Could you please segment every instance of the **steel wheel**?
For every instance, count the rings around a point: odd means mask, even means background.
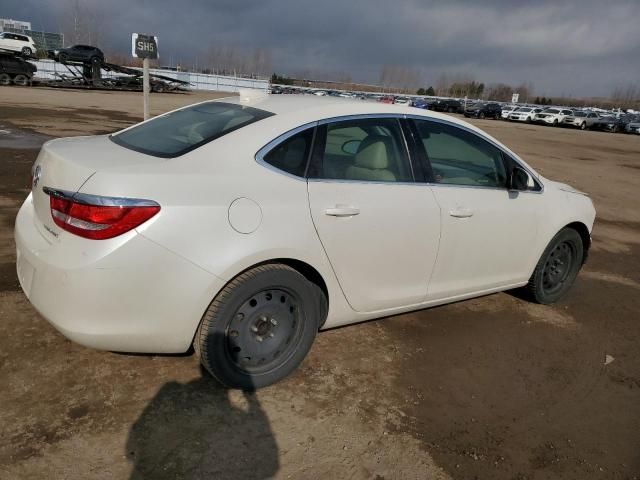
[[[299,337],[302,331],[302,324],[299,314],[300,299],[291,292],[279,289],[267,289],[254,294],[242,304],[233,317],[226,331],[227,354],[236,367],[248,373],[255,374],[267,372],[288,359],[294,351]]]
[[[310,349],[318,329],[326,317],[328,304],[326,295],[319,286],[291,267],[281,264],[263,264],[255,267],[240,274],[227,284],[212,301],[202,319],[194,339],[194,348],[203,365],[215,378],[228,387],[251,390],[269,385],[284,378],[300,364]]]
[[[575,229],[567,227],[563,229],[552,239],[540,258],[526,288],[529,295],[534,301],[544,304],[554,303],[567,293],[574,281],[583,263],[586,254],[585,244],[581,236]]]
[[[547,294],[553,294],[561,290],[572,269],[574,261],[575,254],[572,248],[572,245],[567,242],[562,242],[555,247],[549,254],[546,260],[542,275],[543,279],[542,283],[543,291]]]

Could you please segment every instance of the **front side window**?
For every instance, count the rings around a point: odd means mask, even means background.
[[[507,175],[500,150],[485,140],[475,134],[457,127],[436,122],[416,120],[415,123],[432,168],[435,183],[454,185],[482,187],[505,188]]]
[[[276,168],[285,172],[296,176],[303,177],[305,173],[307,163],[313,139],[313,127],[288,138],[264,155],[263,161]]]
[[[394,118],[368,118],[331,123],[321,128],[326,128],[326,138],[321,154],[314,159],[313,167],[310,171],[310,178],[376,182],[412,182],[413,178],[409,161],[405,148],[401,129],[398,120]]]
[[[214,101],[190,106],[153,119],[111,136],[111,140],[126,148],[155,156],[166,158],[176,157],[240,128],[273,115],[273,113],[250,107],[234,104]]]

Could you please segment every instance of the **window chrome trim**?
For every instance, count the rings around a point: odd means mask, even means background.
[[[494,187],[488,187],[468,185],[445,184],[424,182],[429,185],[455,187],[502,190],[508,192],[515,191],[525,193],[542,194],[545,190],[545,185],[540,179],[538,175],[533,173],[530,168],[526,167],[515,153],[510,153],[506,151],[494,141],[484,135],[480,134],[476,131],[467,127],[448,120],[412,114],[409,114],[404,117],[409,119],[435,122],[458,128],[475,135],[487,142],[496,148],[500,153],[509,157],[531,176],[541,187],[540,191],[526,190],[512,190],[508,188]]]
[[[156,201],[142,199],[122,197],[116,197],[102,196],[76,192],[66,190],[54,189],[46,186],[42,189],[47,195],[82,204],[94,206],[130,207],[158,207],[160,206]]]
[[[305,177],[292,174],[274,166],[265,161],[264,157],[274,149],[294,135],[318,126],[318,122],[316,121],[299,126],[280,135],[266,144],[258,150],[254,157],[257,163],[266,168],[272,171],[299,181],[306,181]],[[308,167],[309,158],[306,158],[305,173]],[[315,138],[315,132],[312,141],[311,149],[313,146],[313,141]],[[310,149],[309,156],[313,153]]]

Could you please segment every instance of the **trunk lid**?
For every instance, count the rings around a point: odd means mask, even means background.
[[[157,158],[131,151],[117,145],[106,136],[100,136],[64,138],[49,141],[44,144],[33,167],[32,173],[33,177],[32,190],[37,226],[43,235],[50,240],[56,239],[61,231],[55,224],[51,215],[49,195],[43,191],[43,187],[76,193],[89,178],[98,171],[125,166],[158,162]]]

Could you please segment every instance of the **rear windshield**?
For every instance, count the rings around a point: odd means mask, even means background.
[[[156,118],[110,137],[116,144],[143,153],[159,157],[168,158],[176,157],[186,153],[206,143],[221,137],[226,134],[250,124],[273,115],[273,113],[258,109],[241,105],[221,102],[209,102],[191,106]]]

